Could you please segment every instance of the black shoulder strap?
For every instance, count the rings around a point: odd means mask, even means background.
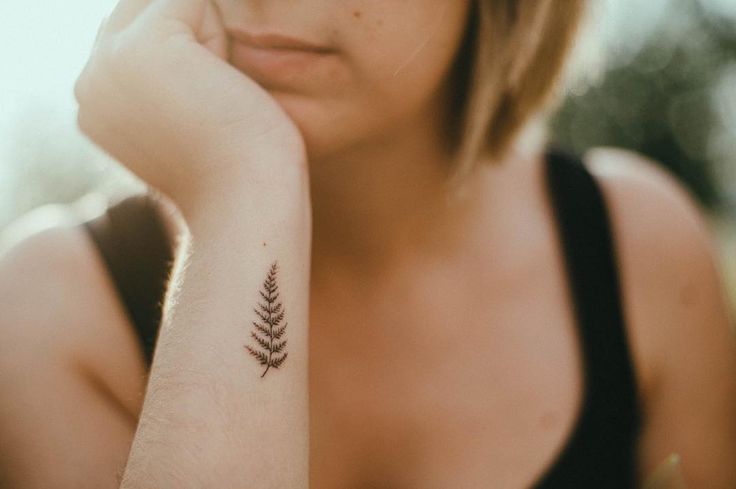
[[[146,361],[151,364],[162,313],[162,306],[165,289],[173,261],[174,250],[165,229],[158,205],[149,193],[128,196],[108,207],[105,213],[83,223],[95,242],[105,262],[122,300],[141,341]]]
[[[556,217],[556,224],[562,245],[568,280],[574,303],[585,370],[585,396],[582,415],[571,439],[540,487],[573,487],[620,488],[635,487],[636,469],[635,445],[640,423],[640,410],[634,370],[629,348],[620,292],[619,271],[612,228],[604,195],[596,180],[579,157],[558,147],[549,147],[546,156],[547,191]]]

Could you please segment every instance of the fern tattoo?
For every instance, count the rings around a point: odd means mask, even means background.
[[[244,345],[251,355],[257,359],[260,364],[267,366],[261,377],[265,376],[266,372],[272,367],[279,368],[287,357],[288,352],[283,351],[288,340],[281,341],[288,323],[284,322],[283,326],[279,325],[285,317],[285,309],[281,302],[277,302],[279,297],[278,287],[276,280],[279,265],[274,260],[259,292],[265,302],[258,302],[258,308],[253,308],[260,321],[251,321],[257,331],[251,331],[251,335],[256,341],[260,348],[254,348],[249,345]],[[259,336],[259,333],[265,337]],[[282,351],[282,355],[278,356]]]

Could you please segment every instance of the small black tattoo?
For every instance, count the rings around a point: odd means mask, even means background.
[[[259,293],[265,302],[258,302],[258,308],[254,308],[254,312],[258,315],[260,321],[251,321],[254,326],[267,340],[258,335],[256,331],[251,331],[251,335],[262,349],[253,348],[249,345],[244,345],[251,355],[257,359],[261,365],[267,366],[261,377],[265,376],[266,372],[272,367],[279,368],[286,359],[288,352],[284,352],[287,340],[279,341],[285,332],[288,322],[284,322],[283,326],[279,326],[285,315],[285,308],[281,302],[277,302],[279,294],[276,278],[278,270],[278,265],[275,260],[271,266],[267,276],[262,285],[262,289]],[[283,356],[275,356],[283,351]]]

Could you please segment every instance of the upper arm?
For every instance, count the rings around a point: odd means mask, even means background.
[[[118,478],[125,464],[136,426],[135,414],[142,399],[143,378],[133,336],[114,294],[81,229],[67,223],[31,233],[5,247],[0,259],[0,409],[0,486],[15,487],[98,488],[119,486]]]
[[[715,246],[703,211],[689,192],[666,170],[636,154],[617,150],[599,149],[587,154],[587,165],[600,182],[610,209],[622,277],[622,292],[629,337],[643,401],[644,423],[640,447],[642,470],[647,474],[671,453],[676,452],[681,456],[683,473],[690,487],[728,488],[736,486],[736,340]]]

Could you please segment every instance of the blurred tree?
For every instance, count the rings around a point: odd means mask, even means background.
[[[572,93],[552,120],[553,136],[557,142],[580,152],[592,146],[619,146],[637,151],[654,159],[670,169],[685,182],[704,205],[712,210],[722,204],[722,196],[715,177],[713,144],[716,134],[726,131],[715,97],[719,83],[733,67],[736,59],[736,21],[709,7],[708,1],[672,0],[667,10],[667,20],[660,24],[629,63],[610,66],[599,83],[580,93]],[[736,154],[720,154],[720,158],[736,158]]]

